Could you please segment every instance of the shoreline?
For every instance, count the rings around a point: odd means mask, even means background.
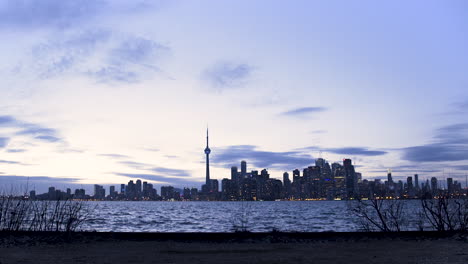
[[[468,232],[458,231],[447,231],[443,232],[435,231],[411,231],[389,232],[282,232],[278,231],[264,232],[102,232],[92,231],[66,232],[42,231],[0,231],[0,239],[30,238],[35,240],[46,241],[50,238],[54,241],[57,239],[64,239],[70,242],[84,240],[92,240],[96,239],[105,240],[121,240],[144,241],[154,240],[159,241],[174,241],[197,242],[203,241],[214,242],[229,242],[233,241],[238,242],[249,241],[247,242],[269,240],[270,242],[299,241],[333,241],[340,240],[344,241],[348,240],[352,241],[366,239],[373,239],[377,240],[382,239],[425,240],[449,238],[455,238],[468,241]]]
[[[0,263],[153,263],[269,263],[425,263],[440,263],[463,264],[468,263],[468,236],[466,232],[403,231],[398,233],[364,232],[288,233],[284,232],[250,233],[150,233],[100,232],[77,232],[71,233],[18,231],[20,232],[0,232]]]

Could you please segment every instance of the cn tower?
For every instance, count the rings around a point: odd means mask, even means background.
[[[209,155],[211,152],[210,148],[209,147],[209,142],[208,127],[207,129],[207,133],[206,140],[207,144],[205,149],[204,151],[206,155],[206,186],[210,188],[211,190],[210,178],[209,161]]]

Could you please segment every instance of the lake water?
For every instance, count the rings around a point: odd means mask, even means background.
[[[235,224],[239,225],[239,221],[245,221],[249,231],[256,232],[262,232],[275,230],[284,231],[300,231],[319,232],[332,231],[339,232],[360,230],[360,226],[356,218],[348,209],[349,203],[342,201],[291,201],[269,202],[156,202],[152,201],[144,202],[125,202],[89,202],[90,206],[94,208],[91,219],[84,224],[81,229],[91,231],[138,232],[232,232]],[[415,207],[419,201],[405,201],[408,208]],[[409,229],[416,229],[416,225],[409,222]]]

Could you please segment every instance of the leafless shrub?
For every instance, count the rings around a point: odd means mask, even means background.
[[[250,226],[251,210],[250,205],[244,202],[240,202],[240,205],[237,210],[233,210],[231,213],[230,221],[232,225],[232,228],[234,232],[249,232]]]
[[[51,201],[35,201],[23,199],[9,195],[2,195],[0,198],[0,230],[5,231],[18,231],[22,230],[29,231],[51,231],[72,232],[77,230],[88,218],[92,210],[86,202],[82,201],[63,200]]]
[[[370,200],[353,200],[348,203],[348,209],[357,217],[362,229],[368,232],[372,231],[393,232],[397,232],[402,231],[404,224],[406,220],[404,216],[405,206],[402,200],[394,200],[372,199]]]
[[[437,231],[457,231],[455,230],[467,231],[468,223],[468,200],[464,199],[452,199],[448,197],[444,196],[440,196],[440,197],[428,199],[426,198],[421,199],[421,210],[429,224]]]

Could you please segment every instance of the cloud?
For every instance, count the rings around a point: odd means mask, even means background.
[[[21,162],[17,161],[5,160],[0,160],[0,164],[16,165],[26,166],[30,166],[32,164],[28,164]]]
[[[125,15],[140,14],[145,12],[158,10],[166,4],[173,1],[152,1],[142,0],[124,1],[102,0],[6,0],[0,1],[0,27],[19,29],[42,29],[46,28],[51,29],[64,30],[76,27],[82,27],[86,25],[94,25],[108,16],[113,16],[117,19],[125,19]]]
[[[158,167],[154,167],[156,168],[152,168],[151,171],[167,175],[181,177],[188,177],[190,176],[190,172],[186,170],[177,169]]]
[[[19,162],[15,161],[1,160],[0,159],[0,163],[3,164],[22,164]]]
[[[31,125],[29,128],[29,125],[25,125],[28,127],[16,133],[18,135],[47,135],[56,134],[56,130],[54,129],[41,127],[36,125]]]
[[[93,78],[97,80],[98,82],[107,83],[112,82],[133,83],[137,83],[139,80],[138,76],[135,72],[127,71],[124,70],[114,66],[108,66],[100,69],[94,72],[90,71],[87,74],[88,76]]]
[[[7,0],[0,4],[0,24],[4,27],[27,28],[52,27],[61,28],[65,28],[85,22],[105,10],[106,6],[105,1],[95,0],[76,0],[72,1],[54,0]]]
[[[28,151],[25,149],[7,149],[6,151],[9,153],[22,153]]]
[[[157,148],[143,148],[144,150],[152,152],[158,152],[161,150]]]
[[[191,176],[190,171],[186,170],[170,168],[160,167],[156,167],[149,164],[139,162],[131,161],[120,161],[119,163],[135,169],[149,171],[168,176],[181,177],[187,177]]]
[[[7,146],[9,141],[9,138],[5,137],[0,137],[0,148],[3,148]]]
[[[149,68],[155,70],[159,70],[154,63],[156,61],[161,57],[167,54],[171,50],[166,46],[158,43],[151,40],[139,37],[129,37],[121,42],[114,48],[110,52],[110,58],[115,66],[124,63],[130,63],[141,66]]]
[[[46,42],[35,45],[32,49],[32,61],[30,64],[35,66],[31,69],[40,79],[46,79],[53,78],[67,74],[72,74],[91,78],[102,83],[122,82],[127,83],[133,83],[141,81],[146,76],[152,75],[156,72],[161,72],[159,65],[166,56],[171,52],[170,48],[166,46],[149,39],[136,36],[129,34],[124,34],[101,29],[93,29],[91,30],[83,30],[60,35],[60,37],[52,38]]]
[[[106,157],[115,159],[119,159],[130,158],[129,156],[121,154],[110,153],[107,153],[103,154],[98,154],[98,156]]]
[[[35,139],[38,139],[44,141],[53,143],[56,142],[60,141],[61,139],[57,137],[48,135],[42,135],[40,136],[36,136]]]
[[[149,167],[151,167],[151,165],[143,163],[132,161],[120,161],[119,163],[135,169],[143,169]]]
[[[316,113],[323,112],[327,110],[327,108],[323,107],[301,107],[303,108],[298,108],[286,111],[281,113],[280,115],[286,116],[301,117],[311,114]]]
[[[387,154],[389,152],[378,150],[369,150],[368,148],[362,147],[352,147],[330,148],[321,148],[316,146],[312,146],[310,147],[302,148],[299,150],[310,150],[317,151],[319,150],[332,153],[335,154],[343,155],[356,156],[379,156]]]
[[[281,170],[289,170],[295,168],[301,168],[309,165],[313,163],[313,158],[309,155],[299,151],[279,152],[263,151],[257,150],[257,146],[247,145],[237,145],[216,149],[216,155],[213,155],[212,162],[213,165],[221,167],[230,167],[239,164],[241,160],[245,160],[249,163],[258,168],[271,168]]]
[[[314,130],[312,131],[308,132],[311,134],[323,134],[327,132],[326,130]]]
[[[451,167],[457,170],[459,170],[468,171],[468,165],[455,165],[451,166]]]
[[[414,162],[433,162],[456,161],[468,160],[468,123],[459,123],[440,128],[435,131],[435,135],[432,142],[428,144],[403,148],[402,159]]]
[[[31,70],[35,71],[39,78],[44,79],[51,78],[74,71],[80,71],[79,67],[89,59],[89,57],[106,44],[110,40],[112,33],[107,30],[94,29],[62,34],[58,37],[52,37],[46,42],[39,43],[32,47],[32,60],[34,63],[34,68]]]
[[[206,70],[202,73],[202,77],[210,84],[210,86],[218,91],[223,91],[221,90],[236,88],[244,86],[250,78],[253,71],[253,67],[249,65],[244,63],[222,62],[218,62]]]
[[[12,128],[18,130],[13,134],[19,136],[28,136],[35,139],[52,143],[57,142],[63,142],[63,139],[57,134],[59,134],[57,130],[49,127],[45,127],[39,124],[21,121],[12,116],[9,115],[5,116],[0,116],[0,128],[5,127]],[[2,146],[2,141],[0,138],[0,147]]]
[[[0,126],[8,126],[14,123],[16,123],[16,119],[14,117],[10,116],[0,116]]]
[[[379,156],[387,154],[387,152],[385,151],[370,150],[366,148],[358,147],[345,147],[341,148],[328,148],[324,150],[335,154],[346,155],[367,156]]]

